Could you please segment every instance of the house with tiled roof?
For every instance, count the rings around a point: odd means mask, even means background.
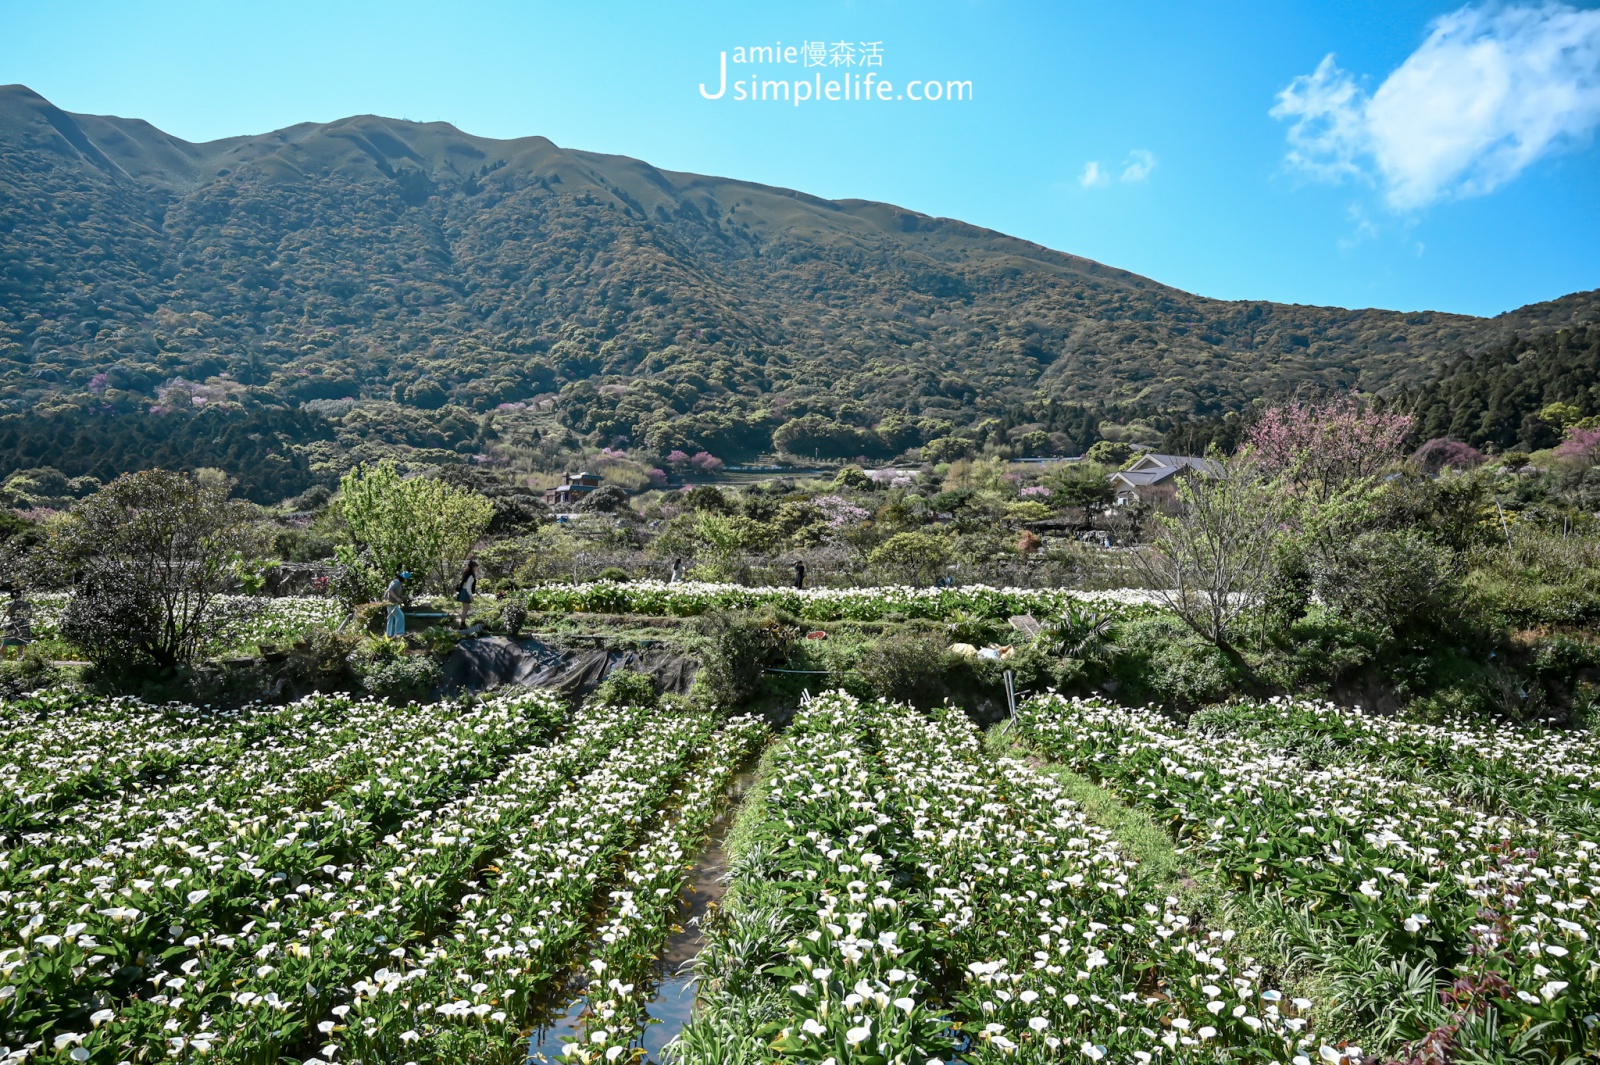
[[[1109,475],[1119,504],[1137,501],[1159,506],[1170,506],[1175,500],[1178,487],[1183,477],[1193,475],[1216,476],[1219,471],[1216,464],[1202,457],[1171,455],[1148,452],[1143,454],[1126,468]]]

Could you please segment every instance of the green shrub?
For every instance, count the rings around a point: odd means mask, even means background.
[[[511,597],[504,600],[493,617],[492,626],[499,629],[508,635],[514,636],[521,632],[527,621],[529,612],[526,603],[520,598]]]
[[[761,683],[763,666],[774,652],[772,627],[750,614],[736,611],[716,610],[701,616],[696,626],[702,640],[702,663],[697,679],[711,698],[720,705],[731,706],[747,701],[757,693]]]
[[[660,694],[651,675],[630,670],[618,670],[609,675],[595,690],[589,698],[590,702],[597,705],[656,708],[660,701]]]
[[[856,671],[861,683],[870,695],[921,706],[939,705],[953,685],[953,674],[964,664],[961,658],[946,651],[943,640],[935,637],[898,633],[879,641],[862,656]]]
[[[1333,687],[1371,665],[1384,636],[1320,605],[1313,605],[1300,617],[1279,633],[1261,650],[1255,667],[1263,681],[1277,691],[1303,695],[1328,696]]]
[[[1118,697],[1127,702],[1155,701],[1189,712],[1207,704],[1217,702],[1245,686],[1236,663],[1214,645],[1195,634],[1175,616],[1163,614],[1129,620],[1121,628],[1119,641],[1124,650],[1111,661],[1111,672]]]
[[[1600,667],[1600,645],[1561,635],[1557,635],[1536,645],[1533,650],[1531,665],[1534,671],[1542,675],[1561,677],[1571,676],[1586,668]]]
[[[325,691],[351,690],[359,682],[352,668],[351,655],[360,644],[361,636],[351,633],[337,633],[327,629],[317,628],[308,633],[303,646],[291,649],[280,673],[292,684],[301,689]]]
[[[897,533],[871,551],[868,557],[869,563],[883,571],[891,580],[920,585],[931,584],[943,571],[950,561],[952,546],[949,538],[941,535],[914,531]]]
[[[1585,625],[1600,620],[1600,544],[1592,537],[1565,537],[1559,533],[1520,525],[1515,534],[1515,548],[1501,546],[1476,552],[1472,557],[1475,564],[1467,578],[1467,588],[1480,608],[1502,624],[1519,627],[1546,625]]]
[[[405,655],[397,657],[359,659],[355,667],[362,688],[372,695],[396,701],[425,699],[441,684],[443,677],[440,663],[430,655]]]
[[[1266,627],[1270,632],[1286,631],[1304,616],[1311,603],[1314,584],[1314,576],[1301,546],[1295,539],[1285,537],[1275,545],[1273,572],[1262,599],[1260,610]]]
[[[441,624],[428,627],[417,631],[413,637],[421,648],[436,656],[446,657],[455,650],[461,639],[461,632],[449,626]]]
[[[1459,634],[1469,627],[1463,607],[1464,592],[1456,573],[1453,553],[1412,529],[1368,531],[1357,536],[1321,559],[1316,583],[1320,597],[1336,611],[1363,625],[1390,634],[1394,639],[1418,634],[1432,641],[1442,632]]]
[[[0,663],[0,697],[13,698],[38,689],[58,686],[62,680],[62,671],[54,666],[42,647],[36,643],[25,646],[18,657],[7,659]]]

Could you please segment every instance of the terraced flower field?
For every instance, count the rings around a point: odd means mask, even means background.
[[[1168,825],[1182,846],[1255,901],[1282,935],[1309,956],[1325,958],[1347,950],[1409,977],[1424,992],[1369,1004],[1349,1002],[1329,1013],[1346,1025],[1374,1020],[1402,1033],[1408,1024],[1425,1028],[1418,1061],[1481,1060],[1450,1055],[1467,1042],[1505,1047],[1508,1061],[1591,1060],[1600,1049],[1600,911],[1600,840],[1595,833],[1596,753],[1586,733],[1546,734],[1480,725],[1428,726],[1385,720],[1322,704],[1284,700],[1226,708],[1181,730],[1156,713],[1052,695],[1028,701],[1019,711],[1019,727],[1034,747],[1082,772]]]
[[[1600,1046],[1595,757],[1581,737],[1474,726],[1420,727],[1299,700],[1227,706],[1180,726],[1156,713],[1049,694],[1023,703],[1005,745],[987,741],[964,715],[827,694],[808,701],[781,737],[753,717],[599,704],[572,711],[539,691],[401,707],[333,696],[231,712],[53,692],[0,707],[0,1062],[523,1062],[531,1034],[563,1012],[573,1021],[559,1057],[580,1063],[637,1062],[692,867],[743,768],[762,760],[725,846],[732,884],[702,927],[694,1013],[667,1051],[673,1063],[1166,1062],[1355,1065],[1368,1057],[1351,1036],[1374,1033],[1418,1063],[1468,1061],[1463,1046],[1504,1048],[1500,1061],[1582,1061]],[[1083,786],[1130,817],[1143,810],[1189,870],[1234,893],[1240,906],[1205,909],[1140,857],[1107,809],[1083,806]],[[1316,968],[1341,950],[1406,985],[1374,1010]]]
[[[8,704],[0,716],[4,790],[0,795],[0,1028],[6,1061],[520,1061],[541,997],[565,977],[601,926],[597,958],[625,978],[648,963],[676,905],[684,854],[698,846],[736,766],[755,754],[767,731],[756,721],[602,705],[583,709],[570,722],[553,696],[530,694],[402,707],[331,697],[233,713],[59,697]]]
[[[677,1059],[686,1063],[777,1060],[924,1063],[928,1061],[1307,1061],[1324,1053],[1303,1014],[1311,1003],[1292,1000],[1268,984],[1254,960],[1235,951],[1230,930],[1197,928],[1103,829],[1092,823],[1051,778],[1016,760],[987,758],[972,724],[956,712],[933,714],[832,693],[807,705],[770,761],[763,790],[747,815],[733,890],[701,956],[701,1006],[679,1042]],[[1325,1061],[1347,1060],[1331,1047]]]

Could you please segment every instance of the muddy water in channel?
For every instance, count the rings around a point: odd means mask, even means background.
[[[754,780],[754,774],[746,771],[735,778],[731,802],[712,825],[710,839],[695,863],[680,899],[680,910],[675,924],[680,928],[669,937],[656,967],[655,987],[646,1008],[652,1021],[640,1040],[648,1065],[660,1062],[660,1050],[677,1035],[692,1013],[696,995],[687,970],[702,946],[698,920],[725,895],[726,856],[723,845],[738,810],[739,801]],[[582,1040],[583,1013],[588,1009],[582,973],[576,973],[566,1002],[555,1004],[548,1026],[535,1031],[530,1044],[529,1065],[555,1065],[564,1045]]]

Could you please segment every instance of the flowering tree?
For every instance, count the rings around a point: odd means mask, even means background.
[[[1268,409],[1250,430],[1246,442],[1253,461],[1271,475],[1281,474],[1292,491],[1318,501],[1326,501],[1349,483],[1371,479],[1400,459],[1413,416],[1379,411],[1352,393],[1320,404],[1295,402]]]
[[[814,505],[821,511],[830,527],[837,528],[860,523],[871,517],[870,513],[863,508],[855,505],[836,495],[825,495],[814,500]]]
[[[1573,459],[1592,465],[1600,462],[1600,428],[1579,428],[1575,426],[1568,429],[1565,440],[1555,450],[1556,457],[1566,459]]]

